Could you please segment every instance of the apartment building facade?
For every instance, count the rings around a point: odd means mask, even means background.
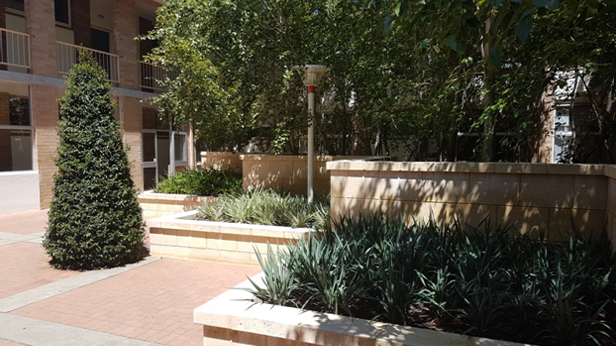
[[[155,81],[167,73],[164,69],[143,62],[142,58],[156,43],[134,39],[153,28],[156,8],[163,4],[161,0],[0,0],[0,192],[0,215],[47,208],[52,198],[53,176],[57,170],[53,160],[58,145],[57,126],[59,119],[59,108],[57,100],[65,94],[64,78],[76,61],[78,48],[83,47],[89,50],[96,60],[106,71],[112,84],[117,104],[116,118],[121,122],[125,144],[131,148],[128,154],[132,166],[131,171],[136,187],[142,191],[152,187],[160,176],[166,174],[171,161],[180,166],[194,163],[194,152],[190,133],[170,130],[158,117],[151,98],[161,91]]]

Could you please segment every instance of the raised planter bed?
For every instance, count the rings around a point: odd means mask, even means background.
[[[234,263],[258,265],[255,249],[265,254],[269,243],[273,248],[286,248],[287,245],[295,243],[298,239],[307,237],[314,230],[306,228],[297,228],[205,221],[195,219],[197,212],[196,210],[148,220],[148,224],[150,232],[150,254],[168,257],[221,261]]]
[[[251,345],[256,346],[285,345],[289,346],[328,345],[362,346],[366,345],[395,346],[512,346],[520,346],[524,344],[474,337],[378,322],[323,313],[319,313],[288,307],[256,303],[251,300],[253,296],[242,288],[252,288],[251,284],[247,281],[224,293],[194,310],[193,318],[195,323],[203,326],[204,336],[204,345]],[[261,283],[261,274],[251,278],[256,283]]]
[[[143,215],[144,219],[149,219],[159,217],[172,215],[187,211],[194,210],[205,202],[212,203],[216,202],[217,198],[204,196],[177,194],[173,194],[155,193],[151,191],[146,191],[138,195],[138,200],[143,210]]]

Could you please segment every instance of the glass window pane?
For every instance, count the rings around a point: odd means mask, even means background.
[[[175,134],[174,138],[175,150],[175,161],[186,161],[186,135],[184,134]]]
[[[10,125],[14,125],[29,126],[30,124],[29,99],[25,98],[16,97],[12,97],[9,99],[10,121]]]
[[[155,161],[156,155],[155,145],[156,137],[155,133],[142,133],[143,162],[151,162]]]
[[[144,190],[150,190],[156,186],[156,168],[144,168],[143,171],[144,186]]]
[[[5,0],[5,3],[6,7],[11,9],[19,11],[24,12],[24,0]]]
[[[70,0],[55,0],[55,17],[56,21],[62,23],[69,24],[69,10],[68,1]]]
[[[32,137],[31,130],[20,130],[0,129],[0,171],[11,171],[32,170]]]

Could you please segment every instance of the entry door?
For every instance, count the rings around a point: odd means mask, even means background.
[[[143,182],[143,191],[152,189],[156,186],[158,174],[157,159],[157,147],[156,130],[141,130],[142,156]]]

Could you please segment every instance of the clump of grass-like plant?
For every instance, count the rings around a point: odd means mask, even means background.
[[[258,189],[245,193],[227,194],[220,196],[217,202],[212,204],[207,203],[199,208],[199,217],[207,220],[268,225],[289,226],[295,228],[308,227],[318,229],[323,229],[329,225],[329,200],[325,198],[315,200],[312,204],[308,204],[306,197],[292,195],[288,193],[281,193],[271,190]]]
[[[490,226],[487,222],[479,229],[464,229],[459,225],[452,227],[440,226],[434,222],[418,223],[408,226],[399,221],[392,221],[380,216],[368,217],[362,216],[356,219],[343,219],[332,227],[275,254],[269,253],[262,261],[262,267],[268,280],[254,292],[262,301],[302,307],[314,310],[406,325],[411,325],[506,340],[544,345],[595,345],[613,344],[615,335],[612,325],[616,325],[616,260],[607,236],[591,238],[573,232],[568,242],[550,242],[516,233],[507,228]]]
[[[217,196],[227,193],[237,193],[242,191],[242,176],[231,172],[221,171],[210,169],[196,169],[182,171],[171,177],[165,178],[158,182],[157,186],[153,191],[158,193],[181,194],[208,196]]]

